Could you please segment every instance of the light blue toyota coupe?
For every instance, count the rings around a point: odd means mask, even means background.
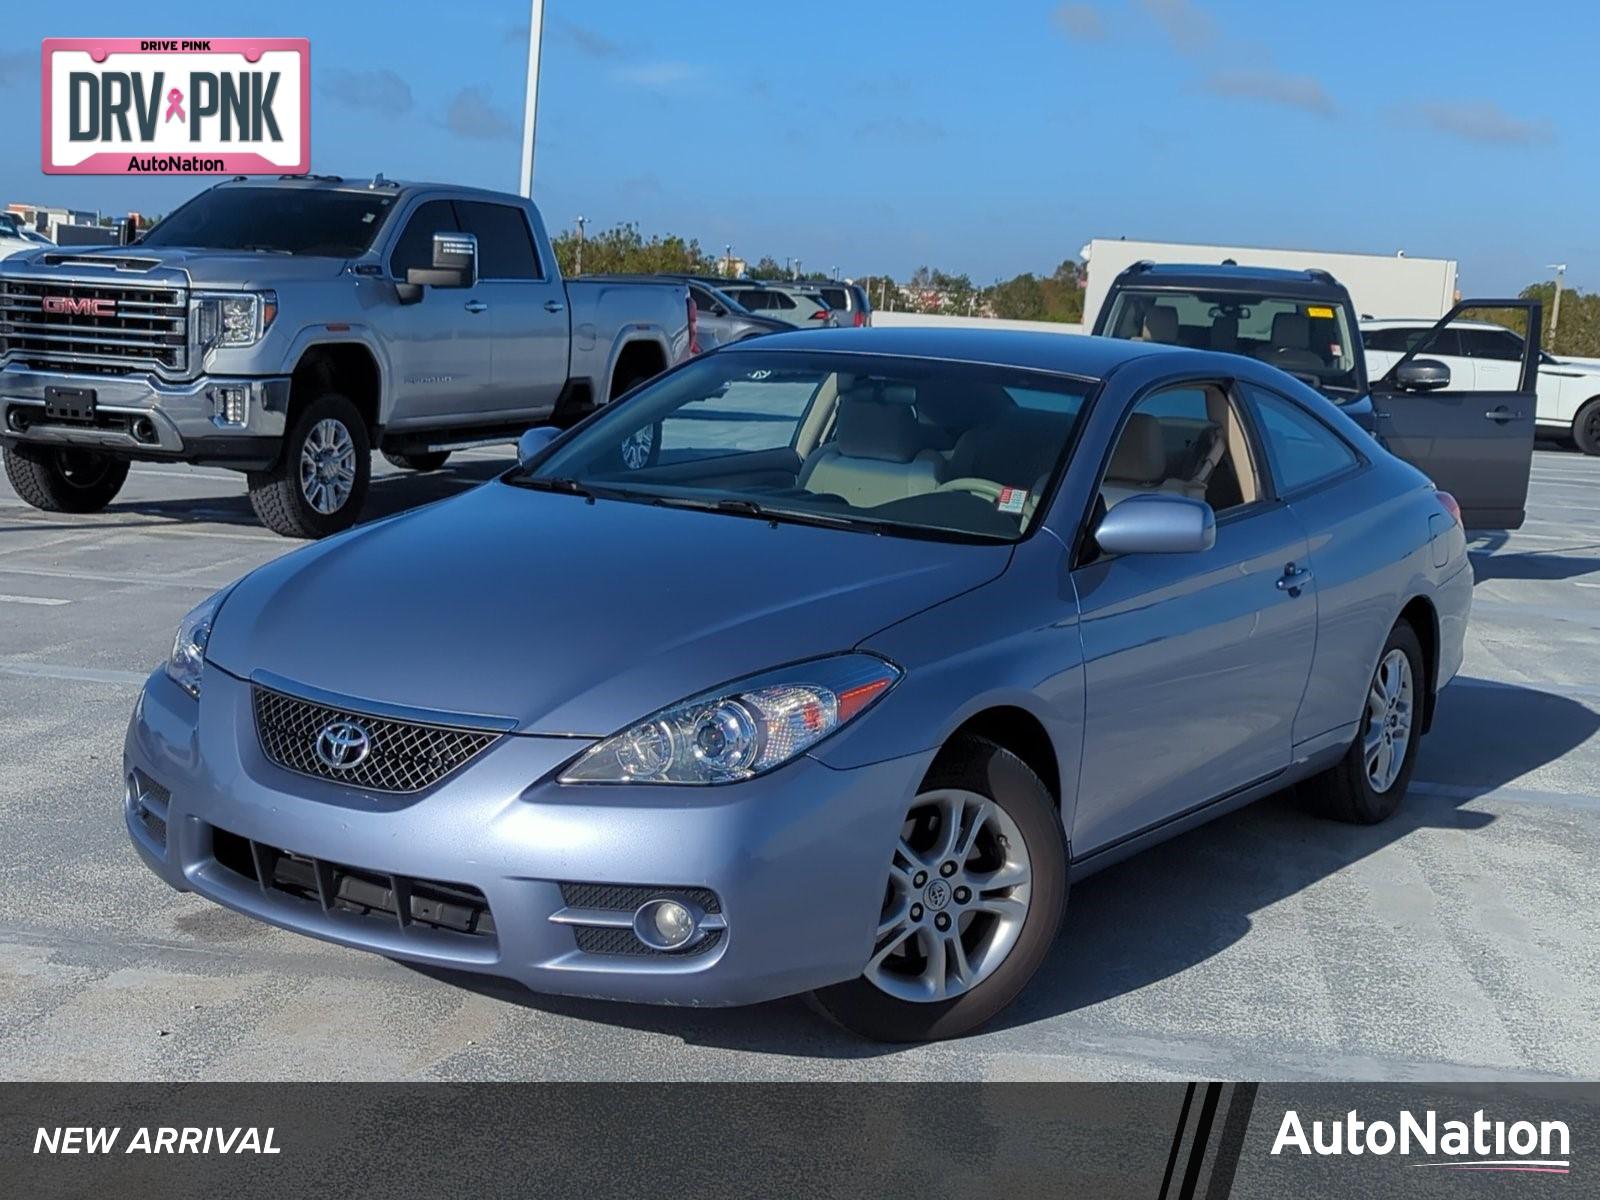
[[[1235,355],[1053,334],[880,329],[773,335],[691,360],[567,431],[526,436],[517,468],[465,495],[308,546],[257,570],[192,611],[140,698],[125,742],[126,822],[137,852],[168,883],[285,928],[412,962],[504,975],[541,991],[667,1004],[740,1004],[807,991],[845,1027],[891,1041],[957,1036],[994,1016],[1030,981],[1060,930],[1071,881],[1297,781],[1339,820],[1381,821],[1399,806],[1439,690],[1458,670],[1473,583],[1456,502],[1289,374]]]

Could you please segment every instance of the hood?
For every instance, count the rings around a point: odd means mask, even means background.
[[[95,271],[97,259],[154,264],[146,270],[159,278],[171,272],[182,272],[193,286],[232,289],[268,288],[285,283],[334,279],[345,269],[347,259],[250,252],[233,252],[177,247],[152,247],[136,244],[125,246],[39,248],[24,260],[29,268],[42,273]],[[70,262],[47,263],[44,259],[68,257]],[[128,278],[130,273],[122,270],[118,278]],[[18,260],[14,257],[6,266],[15,266]],[[108,261],[106,270],[116,269]]]
[[[744,517],[529,491],[494,481],[461,497],[353,531],[283,557],[247,576],[226,599],[207,648],[207,660],[242,679],[259,670],[357,700],[515,719],[523,733],[601,735],[706,688],[782,664],[849,649],[881,628],[998,576],[1010,561],[1011,547],[924,541],[766,522]]]

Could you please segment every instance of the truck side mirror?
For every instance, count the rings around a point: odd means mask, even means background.
[[[472,234],[456,232],[436,232],[432,237],[431,267],[426,268],[408,267],[406,274],[406,284],[412,287],[431,286],[449,288],[471,288],[478,282],[478,258],[476,237]]]
[[[1444,363],[1434,359],[1416,358],[1399,366],[1395,373],[1395,383],[1401,390],[1424,392],[1443,389],[1449,386],[1451,375],[1449,367]]]

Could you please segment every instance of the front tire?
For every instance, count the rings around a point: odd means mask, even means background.
[[[262,524],[285,537],[321,538],[354,525],[364,502],[370,478],[370,446],[366,426],[354,404],[341,394],[327,392],[315,398],[301,410],[288,429],[279,463],[268,471],[249,473],[248,481],[251,503]]]
[[[1575,415],[1573,423],[1573,437],[1579,449],[1587,455],[1600,456],[1600,396],[1588,401]]]
[[[419,472],[427,472],[441,469],[450,457],[451,451],[442,451],[415,453],[395,453],[384,450],[383,457],[397,468]]]
[[[908,811],[887,875],[885,902],[873,951],[861,978],[812,993],[814,1003],[842,1026],[872,1039],[893,1042],[927,1041],[964,1035],[1005,1009],[1034,975],[1053,944],[1063,916],[1067,889],[1066,847],[1054,797],[1020,758],[985,739],[969,738],[948,746],[935,762]]]
[[[4,464],[7,478],[19,497],[34,508],[49,512],[84,514],[102,511],[119,493],[127,478],[130,464],[93,451],[25,444],[4,448]]]
[[[1394,626],[1380,654],[1363,707],[1357,735],[1343,759],[1334,767],[1304,784],[1311,801],[1326,817],[1350,823],[1377,824],[1397,812],[1410,780],[1421,736],[1427,678],[1421,645],[1411,625],[1403,619]]]

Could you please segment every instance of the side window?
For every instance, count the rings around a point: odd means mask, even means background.
[[[542,278],[528,222],[522,210],[508,205],[478,201],[457,201],[456,206],[464,231],[475,235],[478,241],[479,277],[488,280],[525,280]]]
[[[1462,329],[1460,335],[1466,354],[1472,358],[1517,362],[1521,360],[1523,352],[1522,340],[1508,330]]]
[[[409,268],[428,268],[432,261],[432,237],[437,232],[460,232],[452,203],[447,200],[433,200],[421,204],[409,218],[390,255],[390,273],[393,278],[403,281]]]
[[[792,310],[798,307],[792,297],[780,292],[772,292],[767,294],[770,300],[770,307],[774,309]]]
[[[1100,491],[1108,508],[1134,495],[1152,493],[1181,495],[1206,501],[1218,515],[1258,499],[1262,492],[1245,426],[1232,399],[1220,384],[1189,384],[1166,389],[1141,399],[1130,414],[1111,456]]]
[[[1422,343],[1417,355],[1425,357],[1430,356],[1462,357],[1463,353],[1460,330],[1450,325],[1432,335],[1427,331],[1417,331],[1411,338],[1407,347],[1418,342]]]
[[[1364,345],[1366,349],[1384,352],[1403,353],[1415,338],[1414,332],[1406,329],[1390,328],[1363,331]]]
[[[1249,388],[1258,415],[1260,428],[1279,494],[1292,493],[1347,471],[1361,462],[1356,453],[1342,438],[1320,420],[1294,402],[1258,388]]]

